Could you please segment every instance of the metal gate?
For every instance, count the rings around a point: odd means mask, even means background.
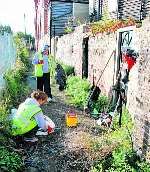
[[[128,27],[123,29],[118,30],[118,45],[117,49],[118,47],[118,51],[117,54],[118,52],[117,61],[117,75],[120,69],[120,67],[122,60],[122,53],[128,49],[133,49],[133,29],[132,27]]]

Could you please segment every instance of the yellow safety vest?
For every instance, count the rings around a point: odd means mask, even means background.
[[[38,64],[34,65],[35,67],[35,72],[34,72],[36,77],[42,77],[43,75],[43,64]],[[38,55],[38,59],[40,60],[43,60],[43,57],[41,53],[39,51]]]
[[[41,111],[42,111],[41,108],[36,105],[24,104],[23,102],[19,107],[17,111],[17,114],[13,117],[12,122],[12,135],[16,136],[17,135],[21,135],[26,133],[30,131],[35,127],[37,126],[37,123],[34,117],[34,115]]]

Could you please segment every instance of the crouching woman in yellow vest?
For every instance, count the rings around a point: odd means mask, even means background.
[[[12,135],[14,136],[23,135],[31,131],[37,126],[39,127],[38,131],[37,131],[36,135],[47,135],[52,132],[54,131],[55,125],[51,119],[44,115],[43,114],[42,110],[40,107],[40,105],[46,104],[48,96],[43,92],[38,90],[39,91],[35,91],[31,94],[31,98],[27,98],[22,104],[20,104],[16,114],[14,116],[12,120]]]

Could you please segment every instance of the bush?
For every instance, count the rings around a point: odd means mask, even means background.
[[[72,75],[74,75],[75,71],[74,73],[74,67],[73,67],[69,65],[62,64],[62,66],[67,76]]]
[[[23,165],[22,160],[20,156],[14,152],[9,151],[9,150],[4,147],[1,146],[0,149],[0,172],[1,170],[4,171],[16,172],[20,170],[21,170],[21,169]]]
[[[111,156],[106,156],[105,158],[101,159],[101,157],[98,158],[100,158],[99,162],[96,162],[93,166],[91,170],[91,172],[99,172],[103,171],[108,172],[123,172],[121,171],[128,172],[147,172],[150,168],[150,164],[149,164],[145,162],[141,162],[139,158],[133,150],[131,137],[129,132],[132,132],[133,126],[131,116],[128,112],[127,109],[123,109],[122,123],[122,127],[120,128],[117,123],[118,123],[118,118],[116,115],[113,125],[115,126],[115,130],[110,132],[106,133],[103,134],[103,139],[100,138],[99,140],[101,141],[98,142],[103,142],[98,144],[105,146],[105,142],[106,144],[109,139],[110,144],[110,148],[113,144],[117,146],[115,146],[110,155]]]
[[[98,101],[93,104],[93,108],[95,108],[100,114],[102,112],[107,108],[108,104],[108,98],[105,96],[99,96],[98,100],[96,100]]]
[[[66,93],[69,97],[70,95],[70,100],[71,98],[70,102],[71,104],[79,106],[83,106],[85,103],[87,99],[89,91],[90,85],[90,84],[86,79],[82,79],[76,76],[69,76],[67,80],[67,84]]]
[[[11,108],[11,104],[13,106],[17,106],[19,101],[19,103],[20,103],[22,99],[22,98],[27,92],[27,86],[24,84],[25,76],[26,69],[23,63],[19,60],[18,59],[14,68],[9,70],[5,73],[4,78],[6,83],[6,87],[4,92],[3,93],[4,98],[6,101],[6,98],[9,99],[9,102]]]
[[[29,61],[28,57],[29,53],[24,43],[22,42],[23,40],[17,37],[15,37],[15,41],[17,45],[17,58],[16,63],[13,68],[7,71],[4,76],[5,81],[6,85],[5,89],[1,91],[0,104],[0,126],[3,131],[0,136],[0,142],[1,142],[6,146],[10,147],[12,146],[12,142],[7,141],[9,137],[11,132],[10,127],[10,122],[8,118],[9,111],[12,107],[16,107],[22,102],[25,95],[27,94],[28,88],[25,84],[26,78],[26,73],[28,69],[29,65]],[[20,171],[22,166],[23,166],[21,158],[18,154],[11,151],[4,147],[0,147],[0,171],[10,171],[15,172]]]
[[[23,63],[26,67],[30,67],[29,58],[29,51],[26,45],[26,41],[27,41],[25,38],[25,34],[20,32],[18,33],[14,36],[14,41],[16,45],[17,53],[17,58],[19,58]]]

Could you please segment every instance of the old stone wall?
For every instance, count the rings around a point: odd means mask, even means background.
[[[143,26],[142,27],[135,30],[135,45],[139,53],[139,57],[136,64],[132,69],[130,73],[130,81],[128,87],[128,108],[129,112],[133,115],[135,126],[133,137],[134,139],[134,145],[136,149],[137,149],[141,148],[145,157],[150,161],[150,20],[148,19],[143,22]]]
[[[91,36],[89,37],[88,46],[88,78],[91,83],[93,82],[93,70],[94,72],[94,79],[96,83],[101,73],[109,59],[113,51],[116,47],[116,34],[108,34],[110,35],[103,34],[99,34],[96,36]],[[75,71],[78,76],[82,76],[82,67],[83,47],[83,39],[87,36],[85,35],[87,34],[83,33],[83,28],[82,26],[78,28],[77,27],[76,31],[70,34],[65,35],[57,40],[57,42],[55,39],[55,50],[56,58],[64,63],[75,67]],[[103,91],[107,94],[109,92],[110,88],[110,87],[113,83],[114,71],[114,54],[113,54],[100,81],[98,85],[100,86]],[[52,48],[54,51],[54,47]]]
[[[150,161],[150,20],[148,19],[143,22],[142,27],[134,29],[134,40],[133,45],[139,53],[139,57],[135,66],[131,70],[129,78],[128,91],[128,101],[127,106],[129,111],[132,115],[135,126],[133,136],[134,142],[134,146],[136,149],[141,148],[146,158]],[[117,49],[117,42],[116,38],[117,34],[113,33],[114,34],[98,34],[95,36],[89,36],[88,47],[88,78],[92,84],[93,78],[93,72],[94,70],[95,82],[96,82],[101,74],[113,50]],[[77,75],[82,77],[82,68],[83,46],[83,38],[87,35],[83,31],[83,27],[78,27],[75,32],[64,36],[58,39],[56,49],[56,58],[62,61],[66,64],[74,66]],[[110,89],[113,84],[114,80],[114,65],[116,60],[113,54],[110,60],[99,83],[99,85],[102,90],[102,92],[108,94]]]
[[[89,79],[92,83],[93,77],[93,70],[94,72],[95,83],[99,80],[98,84],[104,93],[108,94],[110,90],[110,88],[113,84],[114,70],[114,59],[115,53],[112,52],[116,50],[116,34],[108,34],[110,35],[102,34],[98,34],[97,36],[89,38],[89,63],[88,68],[89,72],[88,77],[89,75]],[[109,59],[111,59],[106,67],[106,69],[105,67]],[[103,74],[100,80],[99,81],[100,76],[101,76],[102,72],[104,73]],[[103,72],[104,69],[105,68],[105,71]]]
[[[65,35],[57,40],[56,42],[55,40],[56,52],[56,58],[61,61],[68,65],[74,66],[75,67],[75,71],[77,75],[81,76],[82,74],[82,54],[83,50],[82,49],[83,33],[83,26],[76,28],[75,32]],[[52,49],[54,49],[53,47]]]

